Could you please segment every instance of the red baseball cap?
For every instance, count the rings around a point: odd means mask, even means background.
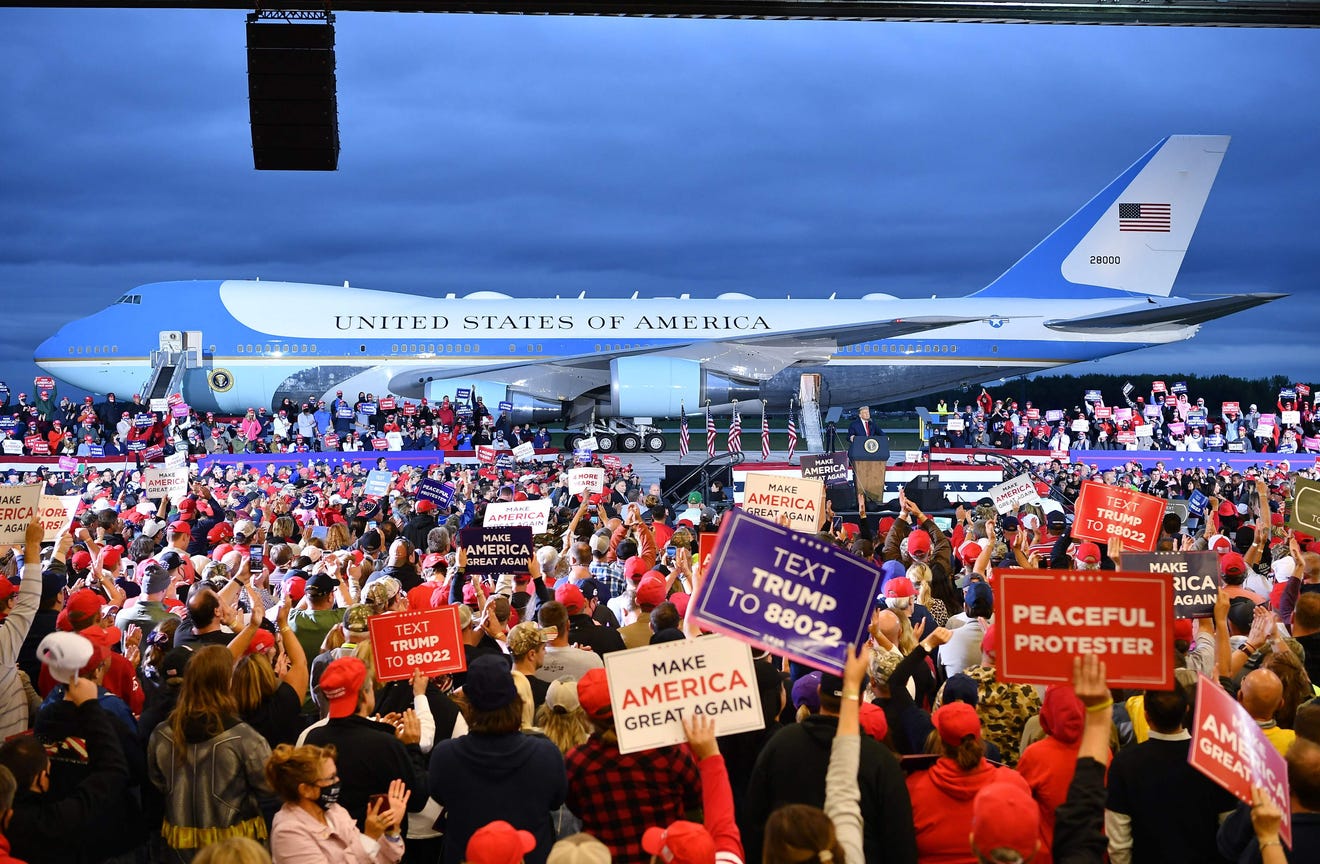
[[[884,590],[884,596],[887,598],[909,598],[915,596],[916,592],[915,587],[910,579],[905,576],[899,576],[889,580],[885,585]]]
[[[1090,542],[1084,542],[1078,546],[1073,556],[1076,561],[1087,564],[1098,564],[1101,560],[1101,555],[1099,547],[1096,543]]]
[[[1217,515],[1221,517],[1234,517],[1238,515],[1237,507],[1230,501],[1224,501],[1217,507]]]
[[[657,606],[666,601],[667,591],[664,581],[653,576],[647,576],[641,580],[636,589],[635,596],[639,606]]]
[[[169,531],[182,534],[191,535],[191,527],[189,523],[185,521],[179,520],[169,524]]]
[[[570,614],[581,613],[585,607],[585,599],[581,590],[566,579],[555,588],[555,600],[564,605]]]
[[[634,556],[626,560],[624,567],[624,574],[625,578],[636,581],[640,581],[647,572],[648,568],[644,560],[639,556]]]
[[[1039,848],[1040,810],[1029,793],[1017,784],[1005,782],[993,782],[981,788],[974,800],[972,818],[972,847],[979,857],[986,858],[994,851],[1000,849],[1011,849],[1025,861],[1031,858]]]
[[[594,668],[587,671],[577,683],[577,691],[579,703],[590,719],[603,719],[612,716],[612,709],[607,678],[604,668]]]
[[[358,697],[366,677],[366,665],[357,657],[341,657],[330,662],[321,675],[318,685],[329,702],[329,718],[346,717],[352,715],[357,705]]]
[[[536,840],[533,834],[525,830],[516,829],[512,824],[502,820],[497,820],[482,827],[472,834],[467,843],[465,859],[470,864],[517,864],[536,847]]]
[[[961,545],[958,550],[958,558],[963,562],[968,564],[973,563],[978,559],[983,550],[981,545],[977,541],[969,540]]]
[[[924,530],[916,530],[909,534],[907,550],[909,555],[929,552],[931,548],[931,540],[929,534]]]
[[[666,864],[713,864],[716,859],[716,849],[714,840],[704,825],[680,819],[667,828],[651,827],[644,832],[641,845],[645,851]]]
[[[1235,552],[1229,552],[1220,556],[1220,571],[1222,576],[1237,576],[1244,575],[1247,571],[1247,566],[1242,555]]]
[[[443,554],[439,553],[431,553],[426,555],[422,562],[422,569],[428,570],[433,568],[440,564],[445,563],[445,558]]]
[[[883,741],[888,733],[887,717],[881,707],[872,703],[863,701],[859,706],[859,723],[863,732],[878,741]]]
[[[438,508],[434,501],[427,499],[423,499],[417,502],[415,509],[417,513],[425,513],[434,511]]]
[[[104,597],[93,590],[84,588],[73,593],[68,599],[64,608],[57,617],[57,628],[64,631],[80,632],[92,626],[99,620]]]
[[[942,705],[933,715],[934,725],[941,739],[948,747],[958,747],[967,736],[981,736],[981,721],[974,707],[964,702],[955,702]]]

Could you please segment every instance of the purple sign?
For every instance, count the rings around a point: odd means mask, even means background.
[[[694,613],[701,625],[819,669],[841,673],[848,643],[861,644],[881,582],[881,571],[864,561],[820,541],[812,534],[793,531],[735,509],[725,515],[705,582]]]
[[[455,489],[453,483],[446,483],[433,478],[424,478],[418,485],[415,492],[415,498],[423,500],[431,500],[443,511],[448,511],[454,497]]]
[[[58,462],[59,469],[63,471],[76,471],[78,466],[78,462],[76,458],[71,456],[60,456]]]
[[[374,416],[377,412],[377,403],[362,403],[359,407],[360,413],[367,416]]]
[[[459,532],[460,545],[465,548],[466,573],[481,576],[527,573],[533,552],[533,532],[531,527],[525,526],[488,528],[466,528]]]
[[[153,414],[138,414],[133,417],[133,425],[137,428],[147,428],[153,426],[157,420]]]
[[[186,403],[180,402],[173,405],[171,409],[172,415],[177,418],[181,418],[189,416],[191,408]]]

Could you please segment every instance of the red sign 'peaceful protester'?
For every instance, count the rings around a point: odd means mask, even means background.
[[[1119,537],[1124,550],[1153,552],[1157,545],[1162,521],[1167,505],[1165,499],[1131,490],[1088,481],[1082,484],[1074,509],[1075,515],[1072,531],[1072,537],[1107,544],[1111,537]]]
[[[997,633],[997,674],[1001,680],[1035,684],[1065,683],[1071,681],[1073,657],[1083,654],[1097,654],[1106,664],[1110,686],[1170,690],[1173,686],[1173,597],[1171,580],[1164,574],[1103,571],[1051,571],[1010,569],[995,572],[995,626]]]

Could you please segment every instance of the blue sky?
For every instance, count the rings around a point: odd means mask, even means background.
[[[1174,291],[1183,296],[1260,290],[1291,293],[1290,299],[1207,326],[1193,342],[1127,355],[1090,368],[1136,372],[1221,371],[1320,379],[1320,346],[1307,336],[1320,322],[1315,277],[1320,219],[1320,117],[1320,34],[1313,31],[804,22],[754,22],[340,14],[337,31],[341,160],[335,174],[255,172],[251,164],[243,16],[238,12],[1,10],[0,26],[3,180],[0,184],[0,277],[8,312],[0,340],[0,375],[16,392],[32,381],[31,350],[63,323],[96,310],[136,284],[173,279],[254,277],[353,285],[426,294],[494,289],[512,294],[829,294],[958,295],[990,281],[1166,133],[1201,132],[1235,136]]]

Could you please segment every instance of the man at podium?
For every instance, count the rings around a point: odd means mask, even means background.
[[[848,429],[848,438],[850,446],[857,437],[868,437],[874,435],[884,435],[884,431],[879,429],[871,422],[869,406],[862,406],[858,411],[858,416],[851,423]]]

